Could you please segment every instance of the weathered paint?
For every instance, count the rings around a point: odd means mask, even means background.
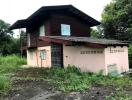
[[[116,69],[118,73],[120,73],[124,72],[129,71],[128,58],[128,48],[127,46],[121,47],[120,46],[114,47],[109,47],[102,49],[97,49],[99,48],[95,49],[94,47],[94,49],[86,47],[78,46],[63,46],[64,64],[65,67],[69,65],[74,65],[78,67],[83,71],[89,71],[98,73],[99,72],[102,70],[105,75],[109,74],[108,73],[108,67],[112,65],[116,65]],[[84,51],[86,52],[91,51],[101,51],[99,50],[103,51],[103,53],[87,54],[82,54],[79,52]],[[110,52],[110,50],[114,50],[112,51],[113,53]]]
[[[27,63],[29,66],[33,66],[33,67],[37,66],[37,58],[36,57],[37,49],[33,49],[31,50],[27,50]],[[32,55],[32,56],[31,57],[31,55]]]
[[[106,69],[105,71],[105,60],[104,49],[94,49],[86,47],[80,46],[63,46],[63,53],[64,65],[65,67],[69,65],[74,65],[78,67],[83,71],[99,72],[99,71],[103,70],[105,74]],[[91,54],[81,54],[81,51],[103,51],[103,53]]]
[[[27,62],[29,66],[34,67],[41,67],[42,64],[42,67],[51,67],[51,46],[46,46],[44,47],[39,47],[38,49],[32,50],[27,50]],[[46,52],[46,59],[45,60],[41,60],[40,56],[40,52],[41,50],[45,50]],[[33,58],[32,60],[30,56],[32,55],[30,55],[31,53],[32,51],[33,53]],[[41,61],[42,61],[42,62],[41,63]]]
[[[63,45],[63,63],[64,67],[67,67],[69,65],[75,65],[75,66],[80,68],[83,71],[88,71],[97,73],[101,71],[103,71],[103,74],[107,75],[108,73],[108,67],[111,68],[108,66],[115,66],[115,70],[119,73],[125,72],[129,70],[128,59],[128,47],[126,46],[121,47],[119,46],[114,47],[100,48],[92,48],[81,46],[67,46]],[[37,66],[41,67],[40,50],[46,50],[46,59],[44,60],[42,60],[42,67],[51,67],[51,46],[47,46],[43,47],[40,47],[36,49],[32,50],[27,50],[27,59],[28,65],[33,66]],[[33,52],[33,59],[30,58],[30,53]]]
[[[116,65],[115,66],[117,70],[119,74],[120,73],[124,72],[129,71],[128,56],[128,47],[126,46],[120,47],[122,46],[119,46],[115,47],[107,47],[105,50],[105,63],[107,74],[108,72],[108,67],[112,65]]]

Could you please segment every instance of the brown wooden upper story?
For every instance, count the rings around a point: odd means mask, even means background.
[[[24,20],[19,20],[10,27],[10,29],[26,28],[27,38],[27,45],[28,47],[32,47],[41,46],[50,45],[50,43],[44,42],[39,40],[39,37],[42,36],[68,36],[85,37],[90,37],[90,27],[101,24],[97,21],[71,5],[64,5],[62,6],[49,6],[43,7],[38,10],[26,19]]]

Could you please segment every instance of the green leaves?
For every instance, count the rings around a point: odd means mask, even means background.
[[[113,0],[113,2],[112,2],[106,6],[103,13],[102,14],[102,24],[103,22],[102,27],[104,32],[105,38],[116,39],[123,40],[127,40],[128,42],[128,40],[132,41],[131,34],[132,34],[132,30],[129,30],[132,28],[131,23],[132,25],[132,0]]]
[[[2,20],[0,20],[0,54],[5,55],[5,54],[9,54],[12,48],[11,46],[13,39],[12,41],[13,35],[12,37],[13,33],[13,32],[8,29],[10,26],[10,25]]]

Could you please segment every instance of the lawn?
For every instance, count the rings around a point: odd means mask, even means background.
[[[101,91],[104,95],[104,98],[107,100],[131,100],[132,98],[132,75],[125,75],[121,77],[119,76],[115,77],[109,76],[104,76],[100,73],[96,74],[89,72],[81,72],[80,69],[77,68],[73,66],[70,66],[64,69],[65,68],[21,68],[21,65],[26,64],[26,60],[17,56],[13,55],[15,56],[0,57],[0,91],[1,95],[5,94],[6,93],[10,93],[7,91],[12,90],[12,89],[15,83],[15,85],[19,85],[20,92],[23,87],[20,86],[25,86],[26,83],[29,88],[29,83],[33,84],[34,83],[39,81],[41,83],[46,82],[50,85],[54,87],[57,91],[61,91],[61,93],[69,93],[73,92],[80,93],[80,95],[84,94],[85,92],[90,93],[91,97],[95,90],[97,94],[100,95]],[[106,89],[108,91],[103,91]]]

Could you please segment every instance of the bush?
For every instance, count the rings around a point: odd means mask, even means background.
[[[47,74],[44,74],[44,78],[48,79],[50,82],[54,84],[58,87],[59,87],[60,90],[65,91],[83,91],[90,88],[92,84],[98,83],[101,79],[102,81],[102,76],[97,74],[97,75],[90,72],[80,72],[82,71],[78,68],[74,66],[69,66],[66,68],[58,68],[44,69],[44,71],[43,72]]]

